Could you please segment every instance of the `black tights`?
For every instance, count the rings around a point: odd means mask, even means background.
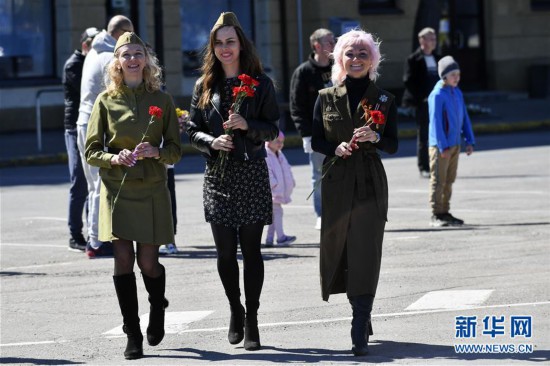
[[[217,268],[228,299],[232,307],[240,304],[239,271],[237,256],[237,247],[240,242],[241,251],[243,258],[243,268],[244,284],[247,312],[255,313],[259,306],[259,300],[263,284],[264,276],[264,268],[263,259],[261,253],[261,238],[264,226],[263,223],[250,224],[252,225],[243,226],[238,229],[226,227],[221,225],[211,224],[212,231],[217,251]]]

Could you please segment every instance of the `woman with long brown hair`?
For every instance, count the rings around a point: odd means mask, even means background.
[[[261,251],[261,239],[264,225],[272,222],[272,208],[269,175],[266,163],[265,141],[273,140],[278,134],[279,111],[273,83],[265,73],[253,46],[244,34],[235,14],[229,12],[221,14],[211,31],[210,39],[203,56],[202,75],[196,84],[192,99],[187,132],[194,147],[201,151],[206,158],[206,166],[203,189],[205,220],[210,223],[217,252],[217,268],[230,305],[231,315],[228,336],[230,344],[238,344],[244,339],[244,349],[257,350],[261,348],[257,319],[257,314],[264,276],[264,266]],[[250,76],[258,84],[252,94],[245,98],[239,109],[234,105],[233,88],[241,86],[241,79],[249,80]],[[246,315],[240,299],[239,270],[236,251],[239,245],[243,256],[244,272],[244,287],[246,302]]]

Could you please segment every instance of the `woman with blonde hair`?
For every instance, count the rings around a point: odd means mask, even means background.
[[[136,280],[133,270],[136,258],[149,296],[150,312],[147,339],[150,346],[157,346],[164,337],[164,315],[168,302],[165,297],[165,268],[159,262],[159,246],[174,242],[170,195],[167,186],[166,164],[175,164],[181,158],[181,144],[175,107],[170,96],[160,90],[161,74],[156,58],[148,52],[142,40],[134,33],[126,32],[118,39],[114,51],[114,57],[109,67],[110,83],[106,91],[100,94],[95,102],[89,122],[86,143],[86,157],[89,164],[99,167],[102,181],[99,220],[99,240],[112,241],[114,250],[114,274],[113,279],[123,319],[123,329],[127,336],[127,346],[123,356],[129,360],[143,357],[143,336],[140,329]],[[133,252],[135,240],[137,253]]]
[[[369,336],[372,332],[371,321],[371,312],[379,278],[383,239],[388,207],[388,188],[386,174],[377,149],[392,154],[396,152],[398,147],[396,119],[396,108],[393,95],[375,85],[381,58],[379,44],[370,33],[360,30],[352,30],[339,37],[333,53],[334,63],[332,70],[333,87],[321,90],[314,108],[312,139],[312,149],[327,156],[326,160],[334,163],[324,165],[322,189],[322,221],[320,251],[320,266],[322,297],[327,302],[331,294],[346,293],[351,304],[353,317],[351,324],[352,352],[358,356],[367,354]]]

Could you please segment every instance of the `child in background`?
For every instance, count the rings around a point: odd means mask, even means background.
[[[266,148],[267,154],[266,161],[268,166],[271,189],[272,193],[273,209],[273,217],[272,224],[268,226],[266,242],[265,243],[266,247],[273,247],[275,231],[277,235],[277,245],[284,246],[288,245],[296,240],[296,236],[288,236],[284,234],[283,225],[283,213],[282,204],[288,204],[291,200],[291,194],[295,185],[295,181],[289,164],[285,156],[282,151],[284,144],[284,135],[281,130],[278,137],[274,140],[266,142]]]
[[[441,79],[435,86],[428,99],[430,121],[429,126],[430,193],[430,201],[432,212],[431,226],[463,226],[464,221],[453,216],[449,211],[453,184],[457,175],[458,161],[463,135],[466,145],[466,154],[471,156],[475,142],[471,121],[467,112],[462,93],[458,86],[460,79],[460,71],[458,63],[450,56],[445,56],[438,63],[438,72]]]

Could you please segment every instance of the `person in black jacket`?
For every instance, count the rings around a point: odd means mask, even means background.
[[[76,124],[78,117],[78,111],[80,103],[80,91],[82,72],[85,57],[90,49],[93,38],[100,32],[96,27],[90,27],[83,32],[80,38],[81,50],[77,49],[73,53],[66,61],[64,65],[62,80],[64,92],[64,129],[65,141],[68,158],[68,162],[71,185],[69,192],[69,205],[68,224],[70,232],[69,249],[83,252],[86,247],[86,240],[82,234],[83,224],[82,216],[88,194],[86,179],[84,175],[82,164],[77,145],[77,129]]]
[[[187,132],[193,145],[207,158],[203,189],[205,220],[210,223],[217,252],[217,268],[230,305],[231,314],[228,337],[230,344],[238,344],[244,339],[244,348],[249,351],[261,349],[257,320],[257,314],[264,277],[264,266],[261,251],[261,239],[264,226],[272,223],[272,202],[268,168],[265,159],[266,155],[265,142],[272,140],[278,136],[279,111],[274,86],[269,77],[263,72],[263,68],[252,44],[245,36],[235,14],[229,12],[221,14],[211,31],[209,41],[203,56],[202,75],[196,83],[191,104]],[[251,77],[259,82],[252,96],[247,96],[237,112],[234,103],[233,88],[239,87],[242,78]],[[246,302],[246,315],[240,299],[239,272],[237,257],[237,247],[240,243],[244,267],[244,287]]]
[[[431,28],[424,28],[418,34],[420,46],[408,57],[405,63],[405,68],[403,79],[405,86],[405,90],[402,104],[406,107],[415,107],[417,128],[417,162],[421,177],[428,178],[430,177],[428,136],[429,116],[427,98],[435,85],[439,79],[437,71],[437,66],[440,56],[434,52],[437,44],[435,30]]]
[[[314,31],[310,37],[310,43],[312,50],[308,60],[299,65],[294,72],[291,79],[289,105],[291,117],[303,140],[303,149],[309,156],[310,166],[312,170],[312,187],[316,188],[313,197],[314,208],[317,218],[315,228],[321,230],[321,213],[322,209],[320,180],[322,164],[325,156],[312,150],[311,145],[313,110],[320,89],[331,86],[331,71],[332,63],[330,55],[334,48],[335,42],[333,33],[327,29],[321,28]]]

